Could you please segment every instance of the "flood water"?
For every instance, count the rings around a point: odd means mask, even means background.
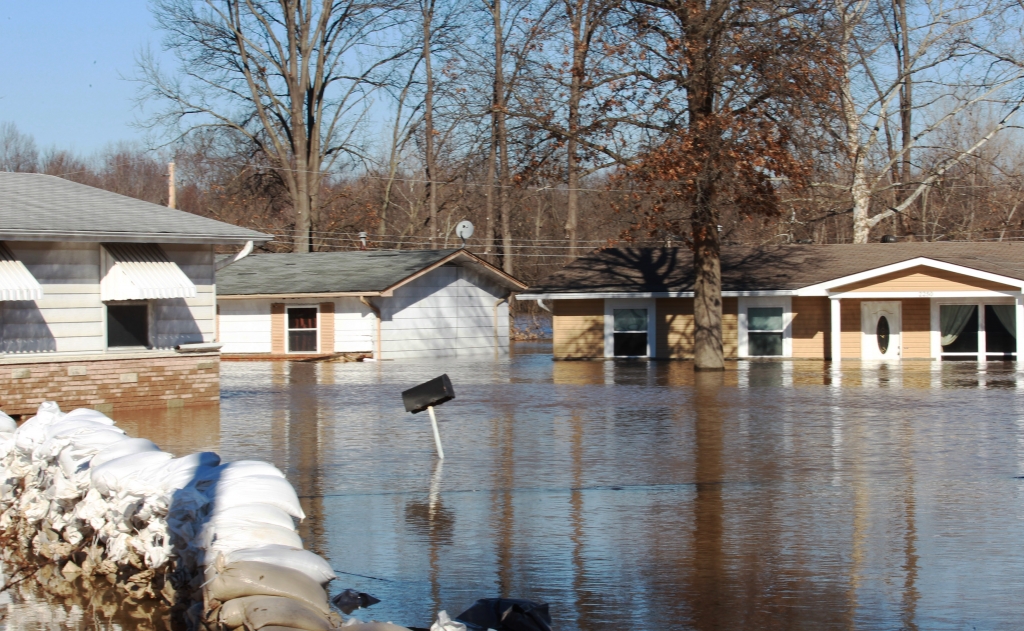
[[[440,608],[455,616],[479,597],[502,595],[549,602],[557,630],[645,629],[1020,629],[1024,586],[1024,400],[1013,364],[906,362],[900,366],[845,363],[838,370],[823,362],[732,362],[725,373],[695,373],[688,362],[553,362],[544,343],[519,343],[510,359],[353,363],[223,362],[221,407],[117,414],[119,425],[180,455],[197,450],[217,450],[226,460],[264,458],[283,469],[298,491],[308,516],[300,531],[308,547],[327,557],[339,574],[331,593],[350,586],[383,600],[358,617],[426,627]],[[449,373],[458,398],[437,409],[447,459],[438,463],[427,416],[405,414],[400,391],[443,372]],[[55,605],[39,628],[89,627]],[[17,594],[7,617],[17,616]]]

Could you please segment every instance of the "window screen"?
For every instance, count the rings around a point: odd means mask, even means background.
[[[752,307],[747,309],[748,349],[748,356],[783,356],[783,307]]]
[[[145,347],[149,346],[148,333],[148,305],[144,303],[137,305],[107,305],[107,347]]]
[[[288,351],[294,353],[317,353],[317,308],[289,308],[287,312],[288,328]]]
[[[613,309],[614,325],[614,355],[620,357],[644,357],[648,355],[648,322],[647,309]]]

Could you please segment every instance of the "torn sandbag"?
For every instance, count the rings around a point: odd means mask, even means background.
[[[368,594],[350,588],[342,591],[331,598],[330,602],[344,613],[349,614],[358,609],[366,608],[382,601]]]
[[[454,619],[464,623],[471,630],[493,629],[495,631],[551,631],[551,619],[547,604],[539,604],[528,600],[496,598],[488,598],[479,600],[472,606]]]
[[[302,572],[320,584],[323,585],[335,579],[336,575],[329,563],[317,554],[301,548],[278,545],[266,545],[235,550],[225,554],[225,563],[231,563],[237,561],[259,561],[282,567],[286,567]]]
[[[463,623],[457,621],[451,620],[446,611],[443,610],[438,613],[438,619],[431,626],[429,631],[467,631],[467,626]]]
[[[302,602],[327,615],[331,610],[324,591],[320,584],[312,580],[301,572],[260,562],[240,561],[225,566],[204,588],[207,601],[212,599],[222,602],[248,596],[281,596]]]

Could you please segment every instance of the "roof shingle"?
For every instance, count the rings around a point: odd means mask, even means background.
[[[186,212],[173,209],[48,175],[28,173],[0,173],[0,240],[55,240],[178,243],[243,243],[250,240],[261,243],[270,240],[273,236]]]
[[[1024,243],[996,242],[917,243],[887,244],[786,245],[760,248],[737,246],[723,246],[721,251],[722,289],[728,291],[794,290],[920,257],[967,267],[1024,281]],[[693,256],[690,250],[677,248],[607,248],[584,255],[530,287],[529,294],[564,293],[661,292],[692,292],[694,279]]]

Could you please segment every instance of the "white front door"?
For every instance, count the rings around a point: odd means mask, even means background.
[[[901,303],[897,301],[865,301],[861,303],[862,318],[862,359],[899,359],[901,352]]]

